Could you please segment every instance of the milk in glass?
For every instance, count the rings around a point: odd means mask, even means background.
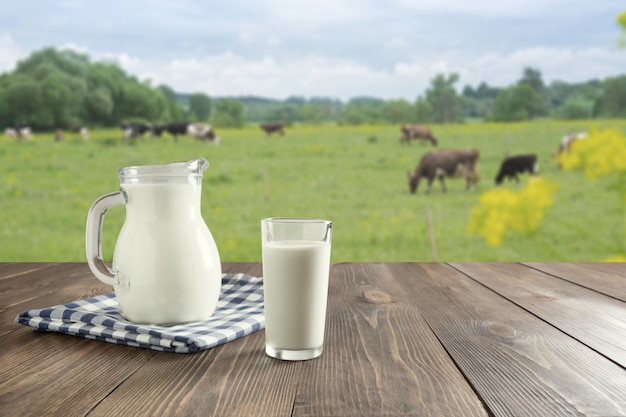
[[[324,338],[331,246],[329,242],[315,241],[272,241],[263,243],[263,267],[265,314],[266,318],[266,343],[275,348],[291,350],[303,350],[322,347]]]

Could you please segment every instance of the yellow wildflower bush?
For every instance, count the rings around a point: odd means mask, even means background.
[[[546,209],[552,205],[552,194],[559,186],[540,178],[531,178],[525,187],[519,191],[504,189],[496,189],[480,194],[479,205],[473,209],[468,231],[482,236],[490,246],[500,246],[509,230],[526,234],[536,230],[544,216]],[[618,188],[626,204],[626,135],[617,130],[605,130],[603,131],[593,131],[586,137],[573,142],[569,149],[557,157],[563,170],[581,170],[589,179],[616,174]],[[626,254],[609,256],[603,261],[612,262],[626,262]],[[626,221],[623,228],[626,236]]]
[[[602,176],[616,174],[617,180],[616,187],[621,194],[624,202],[626,203],[626,135],[616,130],[606,130],[602,131],[592,131],[590,135],[584,139],[575,141],[567,152],[562,153],[558,158],[564,170],[581,170],[590,180]],[[626,254],[609,256],[603,261],[610,262],[626,262]],[[626,220],[623,225],[626,236]]]
[[[505,189],[495,189],[482,193],[479,198],[480,205],[472,210],[471,219],[468,229],[469,233],[475,233],[481,235],[490,246],[500,246],[508,230],[526,234],[537,229],[545,214],[545,210],[552,205],[552,194],[559,186],[541,178],[531,178],[523,189],[516,191]]]
[[[576,141],[572,143],[570,149],[557,157],[563,169],[568,170],[581,169],[589,179],[593,179],[599,176],[618,173],[620,176],[626,174],[626,136],[622,133],[616,130],[606,130],[602,131],[592,131],[588,137]]]

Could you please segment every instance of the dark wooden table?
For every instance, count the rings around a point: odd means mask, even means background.
[[[161,415],[200,416],[540,416],[626,416],[626,264],[524,263],[340,263],[332,265],[325,352],[319,359],[303,362],[283,362],[264,355],[263,330],[227,344],[195,354],[166,353],[116,345],[59,334],[38,332],[13,322],[16,315],[25,310],[50,306],[112,291],[91,275],[85,263],[4,263],[0,265],[0,414],[4,416],[157,416]],[[224,263],[224,272],[242,272],[261,277],[261,265],[256,263]]]

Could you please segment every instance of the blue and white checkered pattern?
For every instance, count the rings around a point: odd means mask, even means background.
[[[221,295],[215,311],[209,320],[172,326],[161,326],[134,324],[123,318],[119,311],[119,304],[113,293],[42,309],[29,310],[18,315],[14,321],[42,331],[58,332],[101,341],[162,351],[181,353],[191,353],[211,348],[249,334],[264,328],[265,323],[262,279],[244,274],[223,274]]]

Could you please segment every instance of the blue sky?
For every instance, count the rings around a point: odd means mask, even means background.
[[[67,1],[0,0],[0,72],[12,71],[19,60],[44,47],[69,48],[88,54],[93,61],[114,60],[128,72],[143,80],[150,79],[153,85],[166,84],[180,92],[204,92],[212,96],[255,95],[283,99],[290,96],[348,98],[359,96],[414,99],[423,94],[434,76],[441,73],[459,72],[458,89],[484,81],[493,86],[507,86],[517,81],[527,66],[539,69],[546,83],[556,80],[578,82],[626,73],[626,50],[617,47],[620,31],[615,19],[626,7],[616,0],[378,0],[255,0],[203,1],[199,0]]]

